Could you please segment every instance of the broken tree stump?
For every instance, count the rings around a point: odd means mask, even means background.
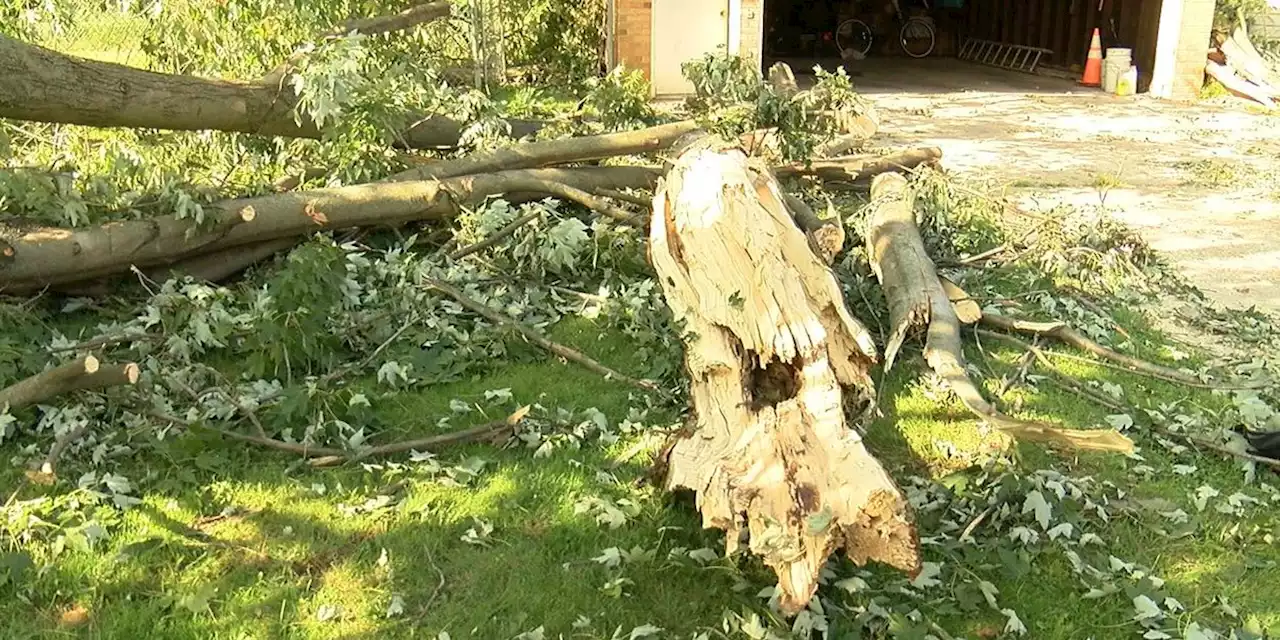
[[[845,404],[867,410],[873,399],[870,371],[877,354],[869,333],[846,309],[835,277],[812,249],[788,212],[776,179],[767,169],[752,167],[741,149],[699,141],[682,152],[656,192],[650,230],[651,258],[669,306],[687,328],[685,363],[691,378],[691,427],[668,447],[666,487],[693,489],[705,526],[725,529],[728,553],[737,550],[742,532],[749,533],[749,548],[778,574],[781,610],[792,615],[807,605],[817,588],[819,574],[831,553],[840,547],[859,565],[876,560],[915,574],[920,567],[918,539],[908,501],[845,418]]]
[[[889,172],[875,176],[871,188],[871,208],[866,235],[868,256],[877,279],[881,282],[890,313],[891,333],[886,343],[885,368],[891,367],[904,340],[913,332],[926,331],[925,358],[929,365],[972,413],[1013,437],[1080,449],[1131,452],[1134,444],[1115,430],[1078,430],[1062,429],[1045,423],[1015,419],[1001,413],[985,399],[967,372],[963,356],[959,321],[950,299],[925,249],[915,218],[912,194],[906,179],[899,173]]]

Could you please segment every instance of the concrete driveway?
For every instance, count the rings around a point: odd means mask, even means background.
[[[1028,207],[1047,209],[1059,204],[1101,208],[1132,226],[1216,301],[1234,307],[1256,306],[1280,312],[1280,116],[1253,112],[1238,104],[1176,104],[1142,96],[1119,98],[1078,86],[1070,80],[1011,72],[948,59],[867,61],[853,71],[855,88],[876,102],[883,122],[877,141],[893,145],[930,145],[942,148],[944,165],[952,171],[1004,186],[1010,196]]]

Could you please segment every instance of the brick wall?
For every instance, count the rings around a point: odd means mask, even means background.
[[[762,46],[763,36],[764,0],[741,0],[739,55],[754,63],[759,68],[762,64]]]
[[[1206,58],[1215,11],[1216,0],[1183,0],[1182,14],[1177,45],[1175,50],[1174,75],[1170,98],[1176,100],[1190,101],[1197,99],[1204,83]]]
[[[619,64],[631,69],[638,69],[649,78],[651,69],[651,50],[652,0],[614,0],[614,21],[616,30],[614,40],[614,58]]]

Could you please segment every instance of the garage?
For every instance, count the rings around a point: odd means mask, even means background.
[[[1138,91],[1178,100],[1195,99],[1203,83],[1205,56],[1216,0],[769,0],[611,0],[608,13],[611,62],[642,70],[650,79],[656,97],[679,97],[693,90],[680,73],[680,64],[719,48],[754,61],[763,68],[780,59],[803,71],[816,64],[911,74],[914,63],[936,70],[936,59],[958,59],[972,65],[1009,69],[1008,73],[1049,73],[1078,79],[1087,57],[1093,32],[1098,30],[1103,48],[1127,48],[1138,71]]]

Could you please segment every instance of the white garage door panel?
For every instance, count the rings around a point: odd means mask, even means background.
[[[683,63],[700,57],[720,47],[727,47],[729,38],[729,0],[653,0],[653,10],[651,70],[654,93],[659,96],[687,95],[693,93],[693,87],[683,76],[680,68]]]

